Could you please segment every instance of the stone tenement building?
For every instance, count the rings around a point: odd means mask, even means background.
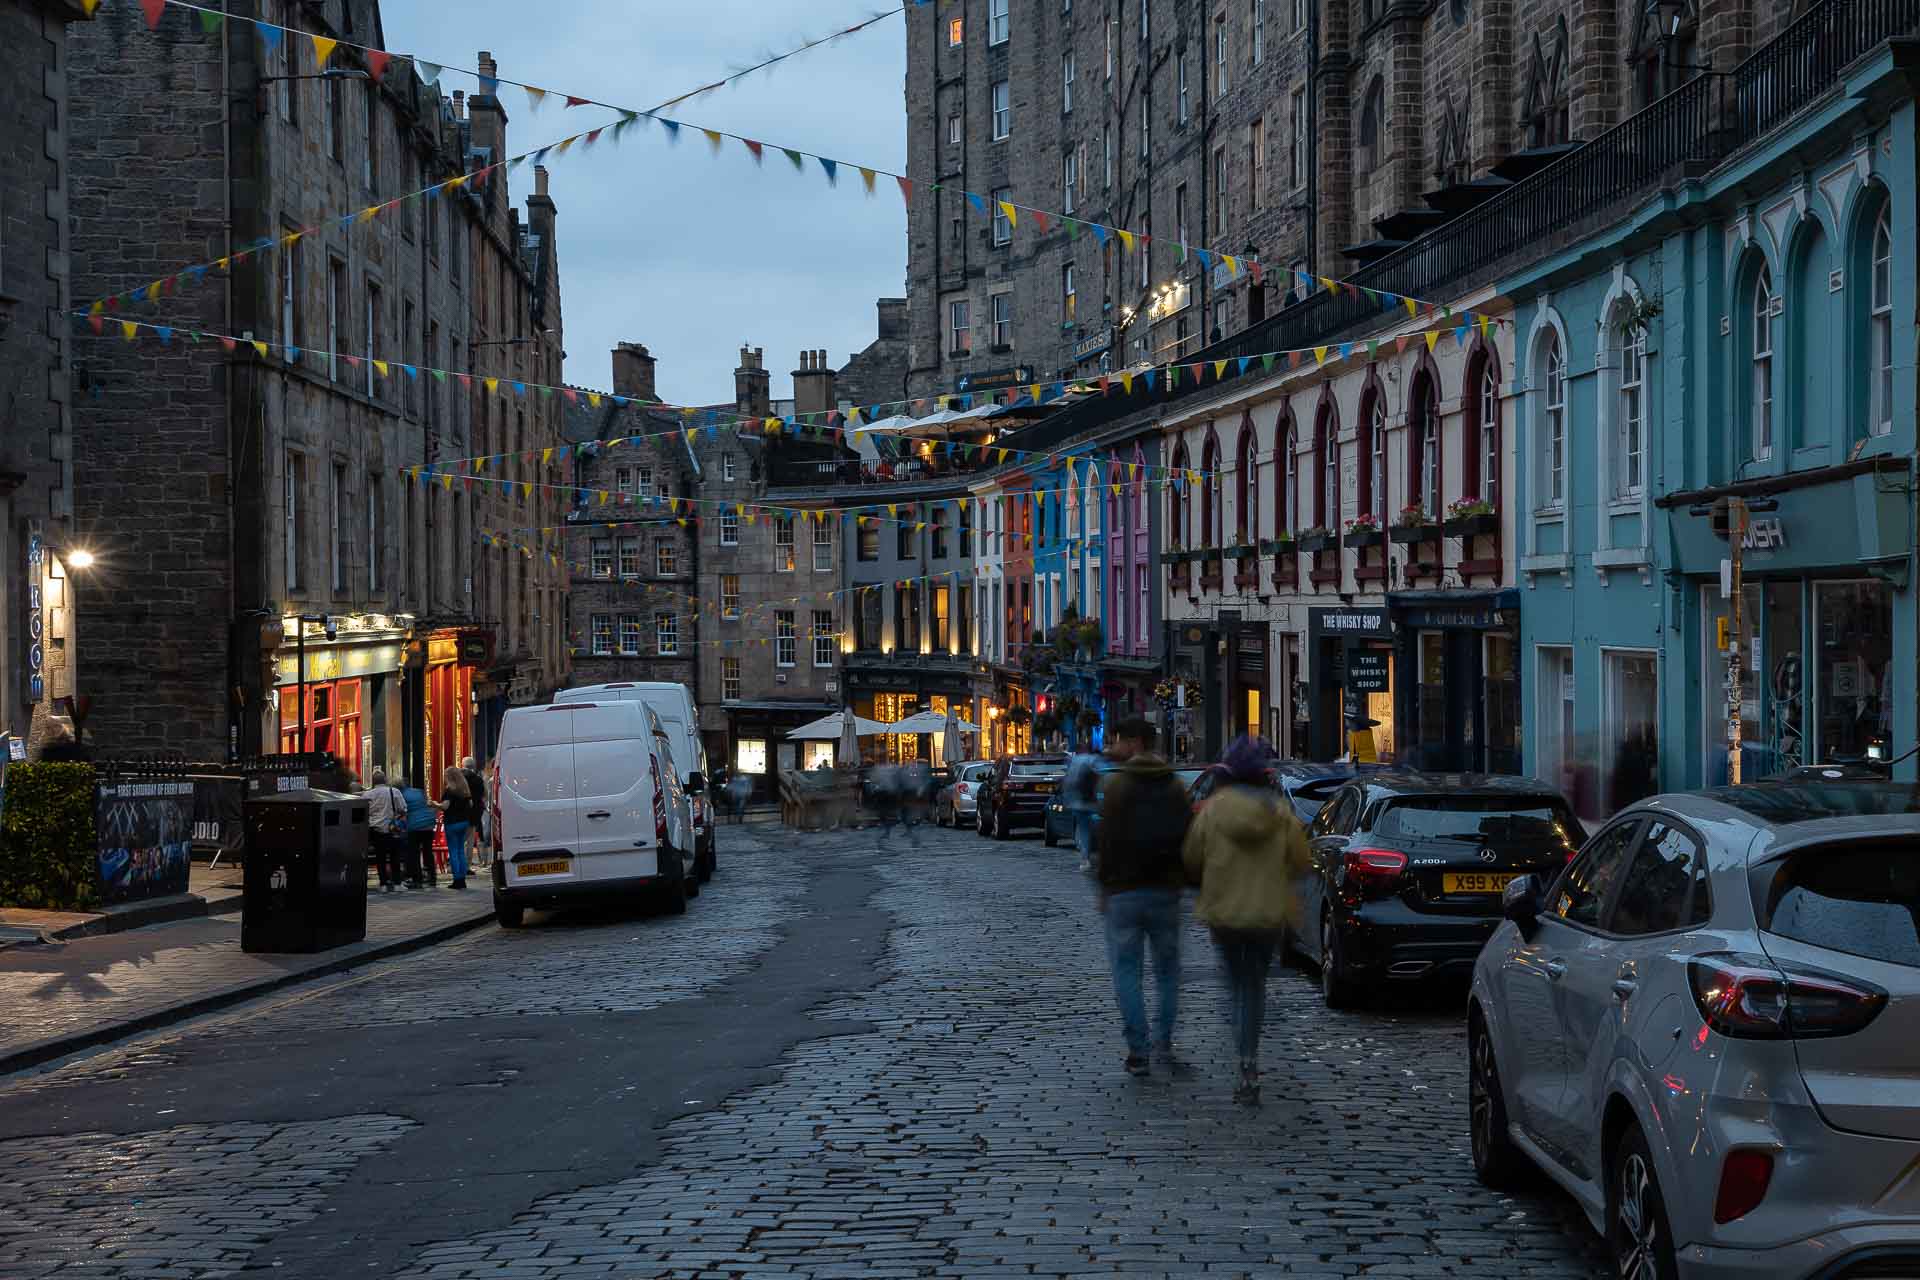
[[[460,755],[485,753],[474,710],[499,705],[535,651],[523,569],[475,555],[478,531],[501,520],[496,468],[438,484],[407,483],[404,468],[558,439],[556,412],[535,395],[488,395],[483,379],[558,381],[559,325],[550,210],[537,193],[528,225],[518,224],[502,172],[359,219],[352,214],[500,159],[505,118],[482,99],[475,121],[397,60],[377,82],[351,48],[335,48],[322,76],[310,40],[291,36],[269,47],[245,21],[207,35],[192,12],[168,8],[150,33],[136,8],[111,4],[77,35],[72,53],[74,297],[115,299],[109,312],[173,331],[80,338],[76,358],[76,521],[101,543],[97,621],[80,635],[99,741],[110,751],[176,750],[198,760],[275,749],[330,749],[363,775],[378,764],[429,781]],[[383,43],[374,0],[241,2],[228,11],[355,43]],[[181,271],[263,243],[271,246],[195,277]],[[530,496],[520,524],[555,523]],[[306,671],[295,665],[296,630],[305,627]],[[155,299],[133,296],[153,280],[166,280]]]
[[[73,575],[87,572],[69,563],[71,550],[89,550],[73,520],[70,399],[71,339],[68,224],[69,24],[83,19],[79,0],[0,0],[0,345],[0,585],[0,734],[36,740],[44,734],[56,700],[74,692],[73,641],[77,602],[69,590]]]
[[[1791,16],[1786,0],[1620,0],[1594,6],[1554,0],[1112,0],[1060,5],[1021,0],[959,0],[907,9],[908,172],[917,193],[909,217],[910,393],[916,396],[1081,376],[1146,360],[1167,362],[1257,322],[1292,299],[1293,269],[1346,277],[1550,161],[1561,144],[1593,138],[1706,65],[1726,71]],[[995,211],[998,198],[1150,236],[1146,250],[1126,255],[1117,240],[975,209],[969,191]],[[1203,262],[1180,243],[1258,259],[1263,276]]]

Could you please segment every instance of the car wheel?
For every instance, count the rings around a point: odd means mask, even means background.
[[[503,928],[516,929],[523,926],[525,910],[524,905],[505,902],[496,896],[493,903],[493,908],[497,923]]]
[[[988,811],[982,808],[977,811],[976,818],[976,828],[979,835],[983,838],[987,838],[991,833]]]
[[[1004,841],[1009,840],[1011,836],[1011,829],[1005,811],[997,811],[994,820],[994,836],[997,840]]]
[[[1655,1174],[1648,1144],[1636,1125],[1623,1134],[1615,1159],[1610,1188],[1607,1237],[1617,1276],[1622,1280],[1675,1280],[1677,1270],[1668,1218]]]
[[[1327,1008],[1337,1010],[1351,1007],[1355,1002],[1355,989],[1351,980],[1345,973],[1338,932],[1330,912],[1323,914],[1321,925],[1320,977],[1323,999]]]
[[[1498,1074],[1492,1038],[1483,1018],[1476,1013],[1471,1018],[1469,1042],[1469,1101],[1471,1152],[1477,1176],[1483,1185],[1498,1191],[1512,1186],[1523,1167],[1523,1157],[1508,1135],[1508,1120]]]
[[[1057,847],[1058,840],[1051,822],[1043,822],[1043,837],[1044,845],[1049,848]]]

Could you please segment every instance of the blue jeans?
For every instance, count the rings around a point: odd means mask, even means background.
[[[1075,811],[1074,816],[1074,839],[1082,862],[1090,862],[1093,848],[1093,814],[1088,811]]]
[[[468,823],[447,823],[444,828],[449,856],[449,869],[452,879],[458,882],[464,881],[468,874],[468,865],[466,844],[470,828]]]
[[[1214,939],[1221,953],[1228,998],[1228,1020],[1233,1033],[1242,1067],[1257,1067],[1264,1012],[1267,977],[1278,939],[1275,933],[1215,930]]]
[[[1179,932],[1180,928],[1179,893],[1171,889],[1141,889],[1111,894],[1106,901],[1106,936],[1115,992],[1129,1056],[1146,1056],[1149,1047],[1147,1017],[1143,985],[1143,963],[1145,949],[1151,946],[1158,996],[1158,1017],[1153,1044],[1170,1049],[1177,1012],[1180,976]]]

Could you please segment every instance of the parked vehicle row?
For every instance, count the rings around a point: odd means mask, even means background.
[[[496,917],[503,927],[520,927],[526,910],[639,899],[679,914],[716,870],[717,856],[704,762],[690,695],[684,685],[619,683],[563,691],[550,706],[510,708],[503,721],[493,783],[493,898]]]

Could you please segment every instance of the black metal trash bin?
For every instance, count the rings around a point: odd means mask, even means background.
[[[368,806],[364,797],[316,790],[304,790],[250,797],[246,802],[241,945],[246,952],[301,953],[324,950],[364,940],[366,932],[366,863],[368,848]]]

